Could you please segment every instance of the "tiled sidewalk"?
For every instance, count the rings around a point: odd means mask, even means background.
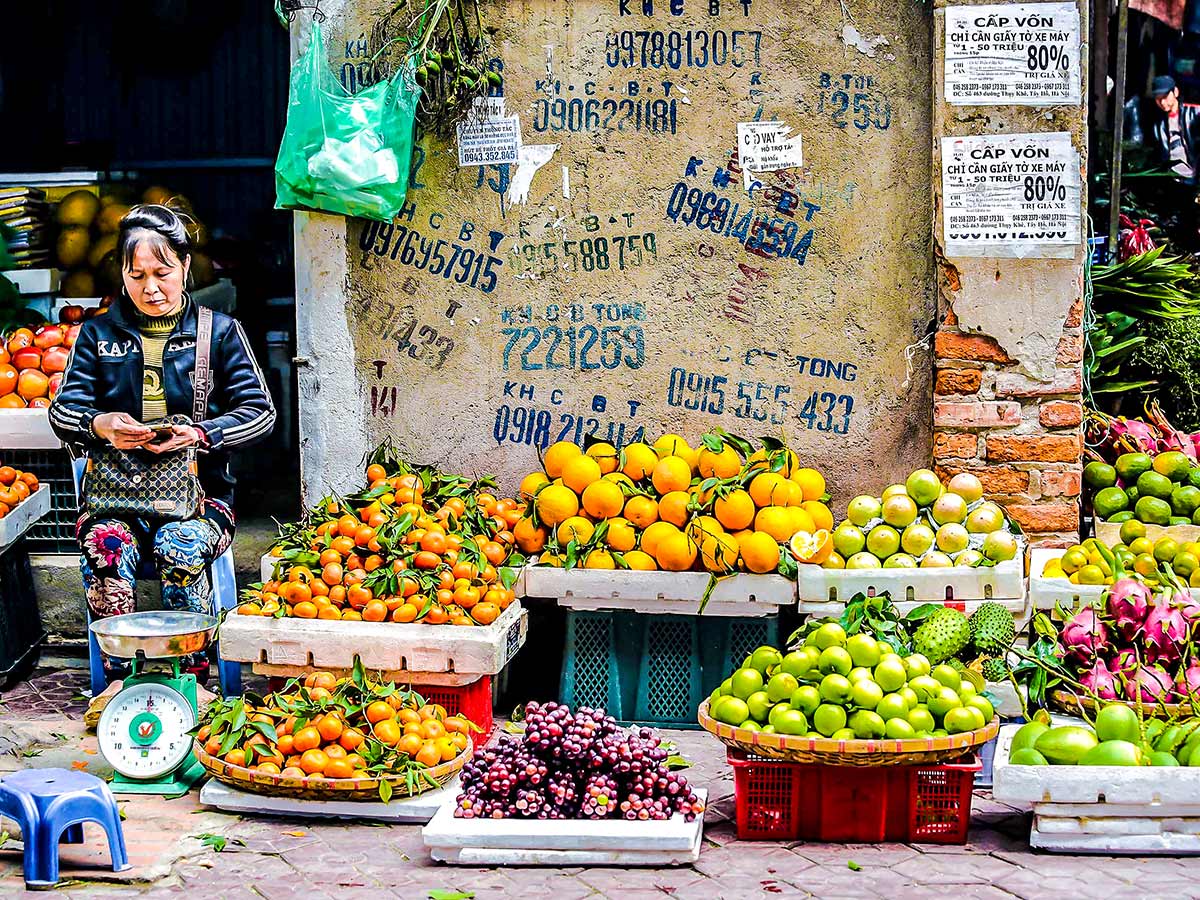
[[[431,863],[416,826],[385,827],[333,821],[238,817],[200,808],[196,792],[174,801],[137,797],[121,802],[134,872],[115,876],[104,869],[108,859],[98,831],[88,828],[86,845],[62,848],[65,883],[53,896],[111,898],[131,897],[248,898],[397,898],[424,900],[431,890],[474,892],[476,898],[622,898],[698,898],[790,897],[855,898],[1101,898],[1182,898],[1200,896],[1200,860],[1165,858],[1140,859],[1051,855],[1031,852],[1027,844],[1029,817],[976,792],[971,834],[967,846],[738,843],[732,823],[732,779],[720,744],[703,732],[671,732],[683,755],[694,761],[688,777],[711,791],[703,851],[695,867],[651,870],[608,868],[467,869]],[[80,763],[98,774],[105,774],[92,736],[83,736],[76,697],[83,681],[73,673],[38,676],[32,686],[0,697],[0,739],[8,738],[10,751],[0,758],[0,769]],[[0,846],[0,897],[21,894],[19,841]],[[200,834],[220,834],[228,840],[220,854],[200,843]]]

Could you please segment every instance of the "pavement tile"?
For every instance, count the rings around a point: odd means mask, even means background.
[[[999,879],[995,886],[1028,900],[1040,900],[1055,896],[1068,897],[1072,900],[1112,900],[1130,896],[1129,885],[1096,871],[1083,871],[1065,867],[1056,875],[1049,875],[1022,868]],[[1194,888],[1180,884],[1181,892],[1178,896],[1190,896],[1194,894]]]
[[[797,874],[812,865],[810,861],[797,856],[778,844],[767,842],[738,842],[702,851],[695,868],[699,871],[714,878],[727,874],[745,874],[766,876],[773,874],[788,875]]]
[[[863,866],[891,866],[920,855],[920,851],[908,845],[896,844],[823,844],[802,842],[788,846],[791,852],[816,864],[833,866],[844,865],[851,860]]]
[[[908,878],[912,883],[924,885],[933,884],[988,884],[1017,871],[1017,867],[1007,861],[983,854],[948,857],[944,855],[924,854],[892,866],[892,871]]]
[[[704,875],[688,867],[678,868],[648,869],[611,867],[597,867],[584,870],[577,876],[578,880],[606,894],[615,890],[636,889],[657,890],[661,887],[685,887],[708,881]]]

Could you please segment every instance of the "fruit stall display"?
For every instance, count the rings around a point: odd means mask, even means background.
[[[1090,461],[1084,468],[1083,478],[1097,523],[1097,536],[1109,544],[1116,543],[1121,525],[1129,520],[1149,526],[1148,535],[1156,538],[1163,529],[1171,529],[1171,534],[1184,540],[1200,539],[1200,494],[1200,467],[1193,456],[1178,449],[1152,454],[1141,452],[1122,453],[1112,462]]]
[[[31,408],[48,408],[61,383],[70,351],[79,329],[79,324],[45,324],[35,328],[19,327],[8,333],[0,343],[0,415],[5,410]]]
[[[424,839],[435,859],[466,864],[524,863],[546,865],[550,859],[586,863],[588,851],[607,855],[607,863],[656,864],[694,861],[699,855],[704,799],[675,768],[688,764],[649,727],[622,728],[604,709],[571,708],[557,703],[529,703],[525,706],[517,735],[507,734],[475,754],[463,769],[457,799],[441,809],[424,831]]]
[[[43,490],[35,473],[20,470],[10,465],[0,464],[0,550],[11,544],[31,525],[49,510],[49,491]]]
[[[481,730],[472,721],[437,704],[427,702],[419,693],[372,679],[357,661],[350,676],[340,678],[320,670],[290,681],[269,695],[219,699],[207,706],[195,734],[195,752],[202,765],[217,779],[243,791],[308,799],[383,800],[441,787],[463,767],[472,752],[472,734]]]
[[[1200,771],[1190,771],[1200,765],[1200,719],[1186,716],[1170,720],[1143,717],[1126,704],[1110,703],[1100,706],[1091,721],[1067,720],[1054,721],[1043,713],[1027,724],[1002,728],[995,760],[993,796],[1000,802],[1033,805],[1034,817],[1030,845],[1052,851],[1192,855],[1200,853],[1200,839],[1193,824],[1200,815]]]
[[[829,535],[830,549],[821,565],[801,563],[797,577],[801,611],[816,613],[833,612],[854,594],[887,591],[900,602],[939,600],[976,601],[995,599],[1006,603],[1015,614],[1025,610],[1020,531],[998,504],[982,499],[983,487],[976,475],[961,472],[945,483],[930,469],[918,469],[902,483],[888,486],[879,497],[861,495],[849,501],[845,517]]]
[[[863,631],[850,636],[838,622],[824,622],[809,632],[801,646],[786,653],[769,646],[758,647],[700,707],[698,721],[729,747],[729,760],[734,769],[738,832],[741,839],[965,842],[974,775],[979,768],[972,751],[995,736],[999,726],[991,703],[962,666],[934,663],[921,653],[898,654],[891,645]],[[926,636],[940,652],[948,651],[959,640],[931,616]],[[1003,619],[1011,627],[1009,612],[999,607]]]

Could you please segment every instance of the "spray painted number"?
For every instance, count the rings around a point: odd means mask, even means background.
[[[552,325],[543,327],[505,328],[500,331],[509,338],[503,352],[503,367],[505,371],[515,368],[525,371],[565,369],[578,370],[616,369],[623,365],[636,370],[644,364],[645,359],[643,330],[640,325],[596,327],[592,325],[562,328]],[[521,340],[526,341],[524,349],[520,351],[517,365],[513,365],[512,354]]]
[[[543,98],[535,101],[533,117],[534,130],[540,133],[560,131],[579,132],[603,130],[632,131],[675,134],[677,127],[677,100],[591,99],[587,100],[558,98],[551,100]]]
[[[440,334],[433,326],[421,325],[418,330],[415,320],[397,335],[398,352],[406,353],[414,360],[427,360],[433,369],[440,369],[444,364],[456,345],[448,335]]]
[[[360,237],[360,247],[364,254],[374,252],[377,256],[399,261],[402,265],[442,277],[460,284],[466,284],[486,294],[493,292],[497,284],[497,270],[503,266],[503,259],[442,239],[427,239],[414,229],[391,223],[372,222],[364,228]]]
[[[498,444],[506,443],[521,444],[545,449],[551,441],[571,441],[581,445],[585,437],[597,437],[619,448],[630,442],[642,441],[644,437],[644,426],[639,426],[627,437],[627,424],[610,421],[602,422],[599,418],[560,412],[558,416],[558,436],[551,436],[553,415],[549,410],[502,405],[497,408],[493,434]]]
[[[844,130],[851,124],[861,132],[869,129],[886,130],[890,127],[892,112],[889,98],[880,94],[859,92],[852,94],[844,90],[836,90],[829,93],[823,92],[818,95],[818,114],[828,115],[835,126]]]
[[[801,234],[801,226],[791,217],[773,216],[750,208],[742,212],[739,204],[710,191],[705,191],[679,181],[673,189],[665,213],[670,220],[702,231],[735,239],[747,250],[763,257],[796,260],[797,265],[804,265],[816,231],[810,227]],[[805,221],[809,221],[819,208],[806,203]]]
[[[613,31],[606,36],[606,63],[611,68],[704,68],[709,66],[720,67],[731,63],[733,67],[740,68],[750,62],[756,67],[761,64],[762,31],[689,30],[651,31]]]
[[[831,431],[837,434],[847,434],[854,402],[850,395],[836,395],[830,392],[813,392],[805,402],[798,416],[810,430],[815,427],[818,431]],[[833,422],[836,408],[841,421],[837,423]]]

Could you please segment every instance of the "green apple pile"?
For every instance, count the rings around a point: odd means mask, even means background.
[[[971,566],[993,564],[1013,559],[1018,553],[1018,543],[1004,511],[997,503],[982,500],[983,488],[978,476],[961,472],[944,485],[934,471],[921,468],[910,475],[903,484],[890,485],[879,498],[863,495],[849,502],[846,519],[831,533],[834,551],[823,565],[828,568],[860,569]]]
[[[1118,703],[1105,705],[1097,714],[1094,725],[1066,725],[1051,727],[1044,721],[1032,721],[1022,726],[1013,737],[1009,760],[1014,765],[1151,766],[1200,766],[1200,717],[1172,723],[1159,719],[1146,719],[1144,729],[1134,708]]]
[[[745,730],[841,740],[890,738],[903,739],[967,732],[983,728],[994,717],[993,705],[949,664],[932,666],[925,656],[915,653],[904,658],[868,634],[848,636],[840,624],[830,621],[808,635],[803,646],[785,655],[771,646],[761,646],[709,696],[709,713],[719,721]]]

